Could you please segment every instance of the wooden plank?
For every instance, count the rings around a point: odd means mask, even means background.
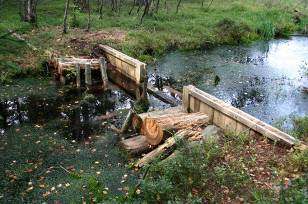
[[[100,58],[100,67],[101,73],[103,84],[103,89],[106,90],[107,90],[108,86],[108,82],[107,69],[107,63],[105,59],[106,58]]]
[[[183,109],[188,112],[189,112],[190,102],[189,98],[190,92],[190,88],[188,87],[184,87],[183,90],[182,101]]]
[[[209,122],[212,123],[213,121],[214,111],[215,110],[206,104],[202,102],[200,104],[200,112],[202,112],[208,115],[209,117]]]
[[[183,130],[178,132],[172,137],[167,139],[164,144],[163,144],[159,146],[155,149],[147,154],[142,158],[136,162],[134,166],[139,168],[151,162],[165,151],[166,149],[170,148],[174,145],[175,145],[177,141],[183,140],[187,135],[191,134],[192,131],[188,130]]]
[[[291,136],[277,129],[246,113],[228,104],[227,104],[213,96],[202,91],[190,85],[183,88],[185,89],[183,90],[188,89],[187,92],[194,97],[195,97],[217,110],[230,117],[240,122],[248,127],[273,140],[277,141],[281,141],[286,143],[290,145],[293,145],[299,142],[298,140]],[[215,115],[214,113],[214,117],[215,119]]]
[[[222,114],[223,115],[220,111],[214,110],[213,123],[214,124],[221,128],[224,128],[224,122],[222,116],[223,118]]]
[[[110,63],[115,66],[124,74],[128,77],[136,81],[137,85],[138,84],[144,81],[146,73],[146,64],[141,62],[138,60],[126,55],[126,54],[120,52],[106,45],[99,45],[99,48],[103,51],[104,51]],[[129,70],[125,69],[129,68]],[[127,64],[129,65],[124,65]],[[127,66],[130,65],[132,66]],[[133,69],[134,71],[131,70]]]
[[[148,93],[152,94],[155,97],[159,99],[164,102],[173,106],[177,106],[181,103],[180,102],[176,100],[176,99],[153,87],[153,86],[149,84],[148,83],[147,88]]]
[[[190,95],[189,96],[189,102],[190,100],[189,107],[189,112],[194,112],[194,110],[195,98]]]
[[[235,120],[232,118],[225,115],[224,116],[224,127],[225,131],[231,132],[235,133],[236,131],[237,124],[236,120]]]
[[[87,86],[91,86],[92,85],[92,81],[91,72],[90,64],[87,64],[85,70],[85,82]]]
[[[249,134],[249,128],[241,123],[239,122],[237,122],[236,127],[236,134]]]
[[[195,98],[194,103],[194,110],[193,108],[194,112],[199,112],[200,110],[200,100],[199,100]]]
[[[80,68],[80,65],[78,64],[76,64],[76,83],[78,88],[80,88],[81,84]]]

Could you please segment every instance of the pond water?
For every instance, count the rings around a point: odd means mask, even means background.
[[[74,88],[72,85],[60,86],[48,78],[35,79],[31,78],[16,80],[12,85],[0,86],[0,164],[0,203],[30,203],[55,202],[59,200],[64,203],[78,203],[82,200],[89,201],[90,180],[98,181],[110,196],[125,195],[130,189],[136,185],[138,173],[128,166],[132,159],[123,151],[117,145],[121,137],[110,129],[110,125],[121,126],[131,105],[133,98],[120,89],[115,87],[111,90],[104,92],[100,89],[87,90]],[[150,108],[161,108],[169,106],[150,96]],[[108,114],[115,117],[103,119]]]
[[[157,70],[158,75],[162,76],[164,82],[172,85],[180,89],[184,85],[192,84],[203,90],[248,113],[268,123],[272,124],[281,121],[285,121],[286,126],[289,126],[290,119],[295,116],[302,116],[308,114],[308,94],[303,91],[303,85],[307,83],[308,71],[308,37],[293,37],[290,39],[284,39],[272,40],[268,42],[257,42],[248,46],[220,46],[209,50],[188,52],[172,52],[157,62],[152,68]]]

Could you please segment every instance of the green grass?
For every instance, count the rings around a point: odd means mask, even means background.
[[[112,12],[109,5],[105,6],[103,10],[103,19],[99,20],[99,15],[95,10],[91,18],[91,31],[105,30],[109,31],[115,29],[125,32],[127,36],[125,41],[116,41],[109,39],[103,39],[98,42],[109,44],[141,60],[148,62],[172,49],[198,49],[224,43],[230,44],[241,43],[248,43],[252,41],[263,39],[270,39],[274,37],[286,37],[295,32],[307,32],[308,16],[304,15],[308,8],[303,4],[299,4],[295,1],[288,0],[278,1],[227,0],[229,1],[216,0],[208,10],[201,7],[200,1],[183,1],[178,14],[175,13],[175,0],[167,2],[169,10],[164,9],[163,3],[159,12],[146,17],[144,23],[140,26],[140,15],[135,12],[129,17],[128,13],[131,3],[123,5],[120,12],[116,13]],[[84,36],[84,31],[69,30],[69,34],[65,36],[61,35],[62,20],[65,0],[42,0],[38,7],[38,28],[32,28],[29,24],[21,22],[16,7],[16,1],[6,1],[0,16],[0,33],[5,33],[8,28],[24,35],[31,43],[41,49],[40,53],[33,54],[30,60],[35,61],[42,60],[43,50],[52,48],[58,51],[63,55],[68,54],[85,54],[90,52],[90,47],[86,50],[67,48],[70,38]],[[21,42],[12,42],[12,39],[1,39],[7,49],[0,49],[0,61],[9,59],[12,63],[23,64],[17,59],[24,56],[23,50],[30,52]],[[69,16],[69,24],[80,29],[85,29],[87,22],[87,14],[77,11],[76,18],[72,23],[72,15]],[[299,16],[300,22],[296,24],[293,19],[295,15]],[[293,13],[295,8],[299,10],[300,14]],[[0,68],[1,72],[6,66],[2,64]],[[36,61],[32,66],[40,64]],[[93,0],[92,8],[96,6]],[[74,6],[71,4],[71,14]]]

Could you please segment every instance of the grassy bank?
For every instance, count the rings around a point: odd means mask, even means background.
[[[52,1],[44,0],[38,5],[38,28],[32,28],[29,24],[21,22],[16,7],[18,1],[7,1],[2,9],[0,16],[0,34],[6,33],[8,29],[15,30],[36,47],[40,50],[34,52],[23,42],[8,36],[1,38],[0,57],[0,70],[2,77],[1,82],[9,82],[13,78],[25,74],[24,67],[30,68],[27,74],[34,72],[39,68],[44,57],[44,51],[52,49],[63,55],[88,55],[94,43],[106,43],[144,61],[149,62],[172,49],[199,49],[223,43],[233,44],[242,43],[248,43],[252,41],[277,37],[286,37],[295,32],[307,33],[308,16],[304,15],[307,10],[307,5],[300,4],[296,1],[285,0],[281,1],[271,1],[263,0],[257,1],[247,0],[227,1],[217,0],[208,8],[207,3],[202,7],[200,1],[183,1],[177,14],[175,10],[176,1],[167,1],[166,7],[163,3],[157,13],[153,13],[145,18],[144,22],[140,26],[140,18],[142,11],[137,14],[135,9],[131,15],[128,15],[132,2],[124,3],[121,8],[120,12],[112,12],[110,7],[107,3],[103,9],[103,18],[99,20],[99,15],[95,9],[91,17],[91,32],[85,32],[87,21],[87,14],[80,11],[75,12],[76,19],[73,18],[73,4],[70,9],[69,24],[70,28],[68,35],[62,35],[62,20],[65,1],[61,0]],[[97,8],[94,2],[91,8]]]

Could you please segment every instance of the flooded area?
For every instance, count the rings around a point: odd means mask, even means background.
[[[303,86],[307,86],[308,68],[308,37],[293,37],[290,39],[282,39],[272,40],[268,42],[257,42],[247,46],[220,46],[209,50],[188,52],[172,52],[157,62],[151,69],[155,68],[165,84],[170,84],[179,89],[184,85],[192,84],[203,90],[248,113],[270,124],[281,123],[282,121],[284,128],[290,126],[290,118],[298,116],[303,116],[308,114],[308,96],[307,92],[303,91]]]
[[[65,203],[72,202],[89,201],[93,198],[85,197],[91,189],[91,185],[101,185],[104,189],[104,195],[125,195],[136,185],[139,175],[130,166],[131,158],[117,146],[120,136],[110,129],[110,125],[120,127],[134,99],[122,90],[116,88],[109,91],[77,89],[71,85],[61,86],[57,84],[50,78],[27,78],[16,80],[14,84],[0,86],[0,202],[27,203],[48,201],[55,202],[61,197],[61,202]],[[174,52],[169,54],[150,67],[151,73],[150,81],[156,86],[169,85],[180,90],[183,85],[192,84],[213,95],[241,109],[266,122],[273,124],[282,121],[285,126],[289,126],[292,117],[308,115],[308,94],[302,90],[308,75],[308,38],[302,37],[294,37],[289,39],[255,43],[249,46],[221,46],[210,50],[189,52]],[[150,95],[150,110],[171,107]],[[154,68],[158,71],[153,73]]]
[[[50,79],[41,79],[26,79],[18,80],[13,84],[0,87],[0,163],[0,175],[1,179],[0,202],[8,203],[55,201],[61,196],[61,202],[67,203],[72,202],[88,201],[92,198],[80,196],[88,195],[92,185],[97,181],[106,190],[106,196],[125,195],[137,181],[138,174],[129,168],[130,158],[124,151],[120,150],[116,143],[122,138],[109,128],[111,124],[120,127],[134,99],[118,88],[104,92],[100,90],[94,90],[90,91],[75,89],[71,85],[65,86],[58,85]],[[167,106],[152,97],[150,108]]]

